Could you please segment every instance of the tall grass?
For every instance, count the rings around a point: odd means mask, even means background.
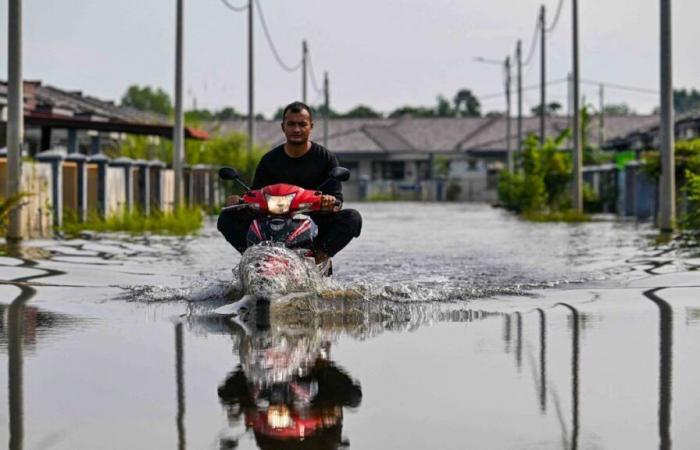
[[[80,222],[74,213],[68,213],[64,218],[64,224],[61,229],[67,236],[75,236],[85,231],[104,232],[124,232],[134,235],[149,233],[162,235],[181,236],[193,234],[200,230],[203,224],[203,212],[198,208],[181,208],[173,212],[167,213],[156,211],[147,216],[137,210],[130,212],[124,211],[102,219],[93,214],[86,222]]]

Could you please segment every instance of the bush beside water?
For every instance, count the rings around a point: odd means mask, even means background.
[[[540,147],[537,136],[533,135],[528,136],[523,144],[524,151],[519,155],[518,165],[523,169],[515,173],[505,171],[501,172],[498,185],[499,200],[504,207],[526,219],[538,222],[553,221],[579,222],[590,220],[587,215],[573,211],[569,194],[569,187],[572,177],[572,162],[569,154],[559,150],[570,134],[567,129],[555,139],[548,138],[544,144]],[[590,204],[595,204],[597,200],[594,192],[590,189],[584,191]]]

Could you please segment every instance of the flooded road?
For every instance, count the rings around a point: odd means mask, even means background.
[[[0,257],[0,386],[0,439],[12,449],[234,448],[401,449],[543,449],[698,448],[700,444],[700,360],[700,260],[651,246],[652,228],[631,223],[597,222],[577,225],[524,223],[486,205],[354,204],[364,217],[363,235],[333,260],[336,274],[323,288],[339,297],[351,293],[362,314],[315,317],[305,322],[239,323],[212,313],[215,309],[236,299],[232,270],[240,259],[210,224],[199,237],[185,239],[117,237],[32,243],[53,252],[51,258],[40,260]]]

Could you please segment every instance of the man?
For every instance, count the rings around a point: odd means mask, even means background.
[[[285,183],[296,185],[306,189],[317,189],[328,177],[331,170],[339,165],[336,156],[320,145],[309,140],[314,123],[310,106],[300,102],[293,102],[284,109],[281,126],[286,138],[286,143],[274,148],[262,157],[255,173],[252,189],[259,189],[270,184]],[[317,263],[323,262],[346,246],[352,239],[360,235],[362,220],[358,212],[351,209],[342,209],[342,187],[339,181],[331,181],[322,186],[322,209],[329,212],[310,214],[320,231],[314,243]],[[223,211],[219,217],[217,227],[231,245],[242,254],[247,247],[246,234],[254,216],[248,211]],[[240,196],[232,195],[226,199],[226,206],[240,202]],[[336,206],[336,200],[340,201],[341,206]]]

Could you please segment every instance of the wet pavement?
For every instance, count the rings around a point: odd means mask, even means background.
[[[37,260],[0,257],[0,385],[0,439],[13,449],[140,448],[358,448],[618,449],[623,448],[700,448],[700,361],[700,258],[652,245],[653,231],[649,226],[609,221],[580,224],[526,224],[484,205],[356,204],[365,220],[363,235],[334,260],[336,275],[321,288],[333,303],[352,293],[364,314],[310,317],[306,322],[241,323],[212,313],[236,298],[232,269],[239,259],[210,224],[199,237],[183,239],[120,236],[31,243],[52,252],[50,258]]]

